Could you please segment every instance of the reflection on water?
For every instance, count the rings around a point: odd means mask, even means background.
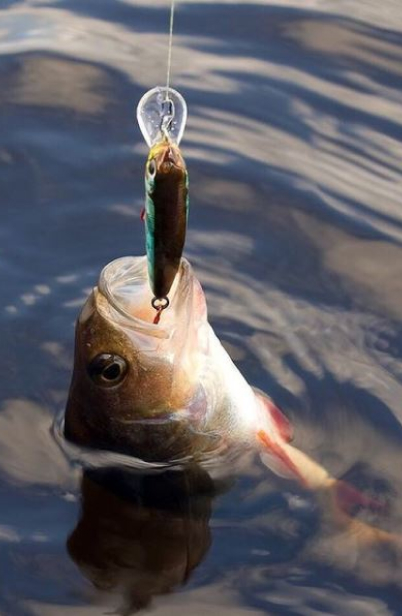
[[[400,612],[400,556],[398,546],[371,546],[327,520],[321,499],[271,475],[255,458],[247,459],[235,485],[211,501],[208,491],[178,499],[178,509],[163,509],[151,499],[140,502],[137,489],[107,484],[110,477],[82,475],[50,436],[53,418],[65,404],[72,360],[73,324],[78,310],[104,264],[119,256],[144,252],[143,230],[138,218],[143,197],[144,146],[133,113],[142,92],[164,81],[168,15],[165,1],[104,0],[3,0],[0,10],[0,181],[3,185],[0,265],[2,270],[0,460],[1,613],[14,615],[99,614],[143,604],[152,596],[152,613],[287,614],[392,614]],[[191,177],[191,221],[186,252],[206,290],[211,322],[248,380],[273,396],[295,423],[296,444],[329,470],[387,505],[382,511],[356,511],[357,518],[395,534],[401,533],[401,302],[402,8],[399,0],[337,0],[229,2],[190,1],[178,5],[172,82],[186,96],[190,116],[183,145]],[[195,508],[189,516],[179,506],[189,503]],[[154,537],[160,558],[152,560]]]
[[[83,572],[99,590],[117,591],[123,595],[124,606],[119,609],[119,613],[130,614],[149,605],[154,596],[171,592],[190,579],[192,571],[205,557],[211,542],[209,524],[213,487],[208,475],[196,469],[183,473],[175,472],[147,476],[134,475],[114,469],[85,472],[81,486],[82,510],[80,519],[68,542],[69,554]]]

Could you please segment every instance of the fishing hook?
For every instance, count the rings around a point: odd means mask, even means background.
[[[170,303],[168,297],[160,298],[154,297],[151,302],[152,306],[157,312],[153,321],[153,324],[158,324],[160,320],[162,312],[166,309],[167,309]]]

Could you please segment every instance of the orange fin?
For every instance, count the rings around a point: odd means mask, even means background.
[[[297,467],[283,448],[269,437],[264,430],[260,430],[257,434],[258,439],[264,448],[261,454],[261,458],[264,464],[279,476],[289,479],[298,480],[301,484],[305,485],[306,483],[304,478],[299,471]]]
[[[375,498],[365,494],[350,484],[342,480],[338,480],[335,487],[337,503],[342,510],[351,516],[357,508],[363,508],[378,512],[384,512],[386,509],[386,504]]]
[[[279,433],[281,437],[286,442],[290,442],[294,439],[294,434],[293,427],[291,423],[277,406],[268,397],[258,394],[257,394],[260,399],[264,404],[264,405]]]

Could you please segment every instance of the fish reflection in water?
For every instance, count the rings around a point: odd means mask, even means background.
[[[188,468],[183,472],[174,471],[157,474],[139,474],[113,467],[84,471],[81,486],[82,504],[79,522],[69,538],[67,545],[69,554],[86,577],[100,590],[117,591],[122,594],[123,602],[117,613],[128,615],[148,606],[154,596],[169,593],[187,582],[192,572],[204,558],[211,544],[209,521],[211,513],[211,503],[215,493],[214,485],[206,472],[196,467]]]

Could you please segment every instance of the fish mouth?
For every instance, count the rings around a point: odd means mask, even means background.
[[[105,266],[101,273],[98,285],[99,291],[106,299],[110,307],[108,318],[120,324],[156,338],[170,338],[178,322],[183,319],[183,326],[188,326],[189,317],[193,316],[192,294],[195,279],[191,266],[187,260],[182,257],[180,266],[168,296],[170,306],[164,310],[160,323],[154,325],[155,310],[152,306],[153,295],[148,281],[147,262],[146,257],[123,257],[115,260]]]

